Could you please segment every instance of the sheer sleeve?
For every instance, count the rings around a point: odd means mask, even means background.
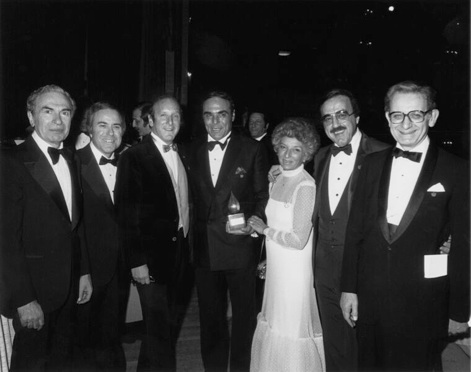
[[[266,232],[267,239],[270,239],[274,241],[278,244],[286,247],[300,250],[304,248],[308,240],[312,226],[312,218],[314,207],[316,189],[314,184],[303,182],[295,189],[294,195],[293,216],[292,226],[287,226],[287,230],[280,230],[269,227]]]

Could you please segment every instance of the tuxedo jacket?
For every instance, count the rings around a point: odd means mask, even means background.
[[[279,163],[277,155],[272,144],[272,141],[271,136],[268,132],[259,142],[264,145],[265,148],[268,154],[268,160],[270,165],[278,165]]]
[[[356,157],[354,167],[348,182],[346,186],[347,190],[347,208],[349,212],[351,208],[353,194],[355,189],[364,160],[368,154],[380,151],[389,147],[388,145],[366,135],[363,132]],[[322,189],[322,185],[326,184],[329,176],[329,169],[331,158],[331,153],[330,149],[332,145],[322,147],[314,158],[314,169],[313,176],[317,185],[316,194],[316,200],[320,200]],[[318,228],[320,208],[320,204],[318,201],[315,205],[313,216],[314,234],[313,267],[315,275],[317,274],[315,268],[317,260],[316,255],[321,248],[317,247],[318,235]],[[337,283],[339,280],[339,272],[341,271],[342,257],[339,257],[339,270],[334,269],[331,273],[337,277]],[[348,220],[348,214],[344,217]],[[325,192],[326,196],[329,193]]]
[[[469,170],[466,162],[440,149],[431,143],[410,201],[395,233],[390,237],[386,217],[389,184],[392,162],[392,148],[370,155],[365,160],[353,200],[346,236],[341,287],[343,292],[357,293],[359,301],[359,321],[380,325],[404,334],[419,337],[441,337],[447,335],[448,318],[463,322],[470,320],[470,195]],[[449,235],[453,235],[448,261],[447,276],[426,279],[424,274],[424,255],[439,255],[439,248]],[[432,189],[443,188],[443,192],[430,191]]]
[[[195,232],[194,261],[197,266],[206,267],[212,270],[223,270],[247,268],[255,264],[256,257],[259,253],[260,241],[248,235],[233,235],[226,232],[226,224],[229,212],[228,203],[232,192],[240,204],[240,212],[244,213],[246,219],[255,214],[265,220],[265,208],[268,198],[268,185],[267,174],[269,168],[266,149],[258,142],[250,138],[244,137],[233,132],[225,152],[219,175],[215,187],[212,182],[209,163],[209,152],[207,148],[207,135],[192,143],[189,156],[195,208]]]
[[[41,306],[43,311],[47,313],[57,309],[64,304],[70,292],[72,283],[77,283],[79,276],[89,273],[87,252],[81,224],[81,198],[78,174],[71,153],[66,157],[71,176],[72,196],[72,219],[70,218],[61,188],[49,161],[37,145],[33,138],[29,137],[24,143],[13,149],[3,151],[1,155],[1,182],[0,257],[1,270],[0,277],[1,309],[3,314],[10,317],[16,313],[17,308],[36,300]]]
[[[120,157],[115,188],[115,203],[118,210],[120,231],[123,247],[130,269],[147,264],[150,274],[158,283],[167,284],[172,277],[177,251],[177,239],[179,224],[179,215],[177,201],[171,177],[163,158],[153,141],[152,136],[148,135],[138,144],[123,152]]]
[[[104,285],[108,283],[116,272],[118,261],[121,257],[119,249],[119,232],[115,207],[111,198],[110,193],[98,164],[89,145],[77,151],[83,194],[83,217],[85,233],[90,261],[90,269],[93,285]]]

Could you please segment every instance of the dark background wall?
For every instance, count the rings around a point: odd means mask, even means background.
[[[160,93],[174,93],[184,104],[186,111],[185,137],[189,138],[201,130],[199,101],[204,91],[214,88],[229,90],[236,97],[238,120],[245,107],[264,105],[271,113],[275,122],[285,116],[298,115],[315,118],[317,114],[317,100],[323,91],[334,86],[342,86],[353,90],[360,100],[362,112],[361,127],[369,134],[388,141],[389,135],[383,113],[383,98],[388,86],[405,79],[422,80],[434,86],[439,92],[440,119],[431,136],[452,151],[468,157],[470,145],[470,2],[466,0],[326,1],[253,1],[153,0],[76,1],[56,0],[41,1],[1,0],[0,5],[1,77],[0,114],[0,135],[1,139],[24,135],[27,124],[25,109],[26,98],[31,91],[44,84],[55,83],[67,89],[78,103],[79,109],[74,121],[73,134],[77,133],[81,112],[88,103],[99,99],[112,100],[129,115],[134,103]],[[283,49],[291,52],[290,57],[278,57],[278,51]]]

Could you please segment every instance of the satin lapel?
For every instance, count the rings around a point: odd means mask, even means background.
[[[428,186],[430,183],[436,165],[438,153],[437,147],[432,144],[431,143],[428,150],[419,176],[413,192],[399,225],[393,237],[392,241],[394,241],[403,234],[417,213],[427,191]]]
[[[150,163],[156,170],[156,172],[152,172],[155,174],[164,173],[165,175],[163,179],[159,179],[158,182],[165,182],[165,187],[167,195],[168,200],[174,200],[174,205],[177,209],[177,202],[174,188],[170,172],[163,158],[158,149],[157,149],[151,136],[149,134],[146,144],[146,158]],[[161,172],[164,168],[165,172]]]
[[[71,182],[72,204],[72,214],[71,229],[74,230],[79,222],[82,208],[81,201],[81,191],[79,178],[79,174],[76,166],[73,160],[74,155],[69,150],[66,159],[71,177]]]
[[[25,166],[36,181],[51,198],[65,218],[70,222],[70,218],[65,200],[59,183],[52,167],[44,155],[31,137],[30,137],[25,144],[27,152],[25,153],[24,162]]]
[[[357,182],[363,161],[366,155],[365,146],[365,138],[363,135],[361,141],[358,151],[353,169],[349,180],[348,187],[348,215],[349,215],[352,202],[353,193],[354,193]]]
[[[214,190],[214,186],[212,181],[211,176],[209,161],[209,150],[208,152],[206,141],[203,141],[200,146],[197,150],[198,165],[201,171],[198,176],[202,177],[207,186],[207,190]]]
[[[313,175],[315,179],[319,179],[319,183],[316,186],[316,200],[320,200],[321,186],[325,177],[327,177],[331,158],[331,153],[329,149],[322,155],[323,157],[319,162],[319,169],[315,169],[315,173],[319,174],[319,178],[317,175]],[[316,201],[312,221],[315,225],[319,212],[319,207],[320,203]]]
[[[83,153],[82,174],[84,179],[93,191],[103,202],[110,214],[114,217],[114,206],[107,186],[102,173],[98,164],[97,164],[89,145]]]
[[[228,180],[230,180],[231,173],[233,170],[234,165],[238,158],[241,151],[240,142],[240,138],[237,136],[233,136],[229,142],[223,160],[215,187],[215,190],[219,190],[224,186],[228,186]]]
[[[387,218],[386,218],[388,202],[388,193],[392,163],[393,159],[392,156],[387,155],[384,164],[382,171],[381,176],[379,187],[378,202],[378,220],[379,226],[385,239],[390,242],[391,241],[388,226]]]

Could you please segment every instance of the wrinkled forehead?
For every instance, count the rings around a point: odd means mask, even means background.
[[[36,97],[35,102],[35,111],[38,111],[46,107],[58,109],[68,109],[72,111],[73,108],[72,103],[66,95],[60,92],[51,91],[53,92],[46,92],[41,94]]]
[[[428,101],[425,95],[421,93],[417,92],[397,92],[393,94],[389,104],[390,108],[390,111],[400,111],[407,112],[417,110],[426,111],[428,108]]]

